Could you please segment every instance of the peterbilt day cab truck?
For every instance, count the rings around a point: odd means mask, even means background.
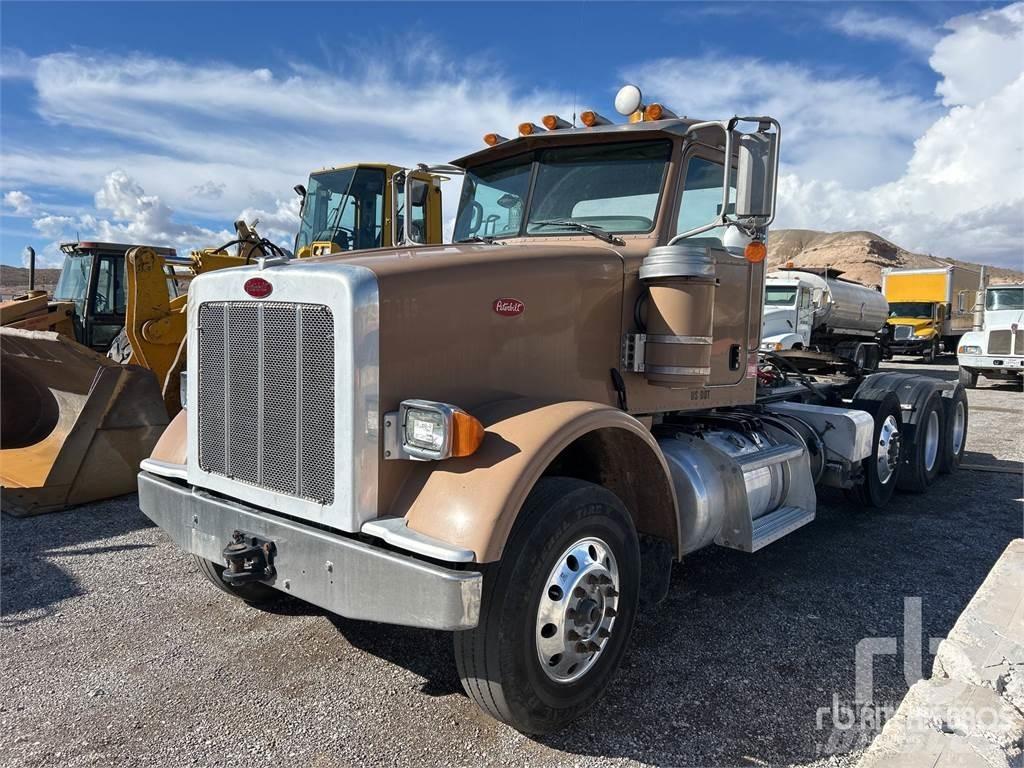
[[[997,380],[1015,381],[1024,384],[1024,286],[1001,285],[988,287],[984,293],[983,329],[963,334],[958,349],[959,381],[967,388],[976,388],[979,376]]]
[[[773,220],[780,128],[771,117],[681,120],[628,85],[615,99],[624,124],[584,111],[579,128],[554,115],[522,126],[513,141],[489,133],[485,148],[455,161],[466,173],[451,245],[405,247],[287,262],[270,261],[200,277],[190,286],[186,405],[139,472],[140,504],[219,589],[254,604],[285,592],[347,617],[453,631],[456,662],[466,692],[484,711],[526,733],[558,729],[597,701],[623,658],[637,610],[666,596],[672,562],[711,544],[753,553],[814,520],[817,486],[841,487],[871,507],[884,504],[897,485],[922,492],[940,472],[955,469],[962,453],[968,410],[962,386],[899,374],[797,378],[759,358],[766,229]]]
[[[944,267],[916,269],[882,269],[882,289],[889,306],[889,323],[893,328],[893,336],[889,346],[894,355],[919,355],[932,363],[942,352],[951,353],[956,349],[960,337],[972,328],[974,315],[974,298],[978,290],[984,289],[984,270],[957,264]]]
[[[839,277],[843,271],[833,268],[800,268],[788,266],[766,275],[761,351],[781,354],[801,363],[819,358],[825,362],[831,357],[848,360],[857,364],[862,369],[876,369],[883,355],[882,334],[888,314],[888,303],[878,291]]]

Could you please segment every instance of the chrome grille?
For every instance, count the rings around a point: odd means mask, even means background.
[[[198,373],[198,435],[199,463],[202,470],[271,490],[329,505],[334,501],[335,456],[334,451],[334,340],[332,312],[326,305],[271,302],[206,302],[199,307]]]
[[[897,325],[894,330],[893,338],[896,340],[903,340],[910,339],[913,334],[913,326],[907,325]]]
[[[987,354],[992,355],[1011,354],[1011,346],[1012,332],[1009,330],[994,330],[989,332],[988,337],[988,347]]]
[[[1013,353],[1016,355],[1020,355],[1024,354],[1024,330],[1018,330],[1014,332],[1014,348]]]

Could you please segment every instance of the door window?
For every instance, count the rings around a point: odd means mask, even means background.
[[[99,259],[97,270],[96,287],[93,302],[93,315],[123,315],[125,311],[124,264],[124,257],[104,256]]]
[[[677,234],[711,223],[721,212],[723,173],[723,164],[698,157],[691,157],[687,164],[686,173],[677,223]],[[711,237],[721,239],[724,234],[724,227],[718,227],[698,236]],[[730,183],[730,207],[735,203],[735,184]]]

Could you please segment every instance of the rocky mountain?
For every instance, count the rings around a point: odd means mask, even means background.
[[[866,231],[855,231],[831,233],[811,230],[783,229],[770,231],[768,239],[768,268],[776,268],[793,261],[794,266],[833,267],[843,270],[845,278],[870,286],[881,285],[881,270],[885,268],[902,269],[940,267],[956,263],[978,266],[970,263],[910,252],[874,233]],[[989,266],[987,270],[991,283],[1007,283],[1024,282],[1024,272]]]
[[[28,268],[0,265],[0,296],[7,297],[24,293],[28,290],[29,280],[29,272]],[[60,274],[60,269],[44,269],[36,268],[35,285],[37,289],[53,292]]]

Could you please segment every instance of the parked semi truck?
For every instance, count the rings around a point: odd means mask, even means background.
[[[893,328],[893,337],[890,344],[893,354],[922,356],[932,363],[942,352],[950,353],[954,351],[961,336],[972,328],[974,315],[974,296],[984,288],[984,273],[983,269],[960,265],[951,265],[946,267],[915,269],[882,269],[883,292],[889,304],[889,323]]]
[[[898,486],[921,492],[961,457],[968,420],[963,387],[905,374],[812,377],[758,360],[767,229],[774,216],[780,125],[767,115],[706,121],[679,118],[626,85],[615,99],[624,124],[585,110],[577,128],[555,114],[520,126],[518,139],[485,136],[486,147],[454,162],[465,174],[452,245],[404,247],[297,262],[272,261],[198,277],[189,290],[187,401],[139,472],[140,508],[185,549],[215,586],[254,605],[284,592],[350,618],[453,631],[457,668],[467,695],[489,714],[528,734],[559,729],[598,700],[622,660],[638,610],[666,596],[673,561],[711,544],[753,554],[814,520],[818,487],[844,488],[867,506],[883,505]]]
[[[981,329],[965,333],[961,338],[958,350],[959,382],[967,388],[976,388],[979,375],[990,379],[1015,381],[1024,384],[1024,285],[998,285],[988,287],[984,293],[984,306],[983,325]]]
[[[862,369],[876,370],[883,355],[882,333],[888,316],[888,304],[880,292],[862,285],[840,278],[842,271],[834,268],[794,267],[789,265],[766,276],[761,350],[783,355],[804,369],[827,364],[835,359],[851,361]]]

